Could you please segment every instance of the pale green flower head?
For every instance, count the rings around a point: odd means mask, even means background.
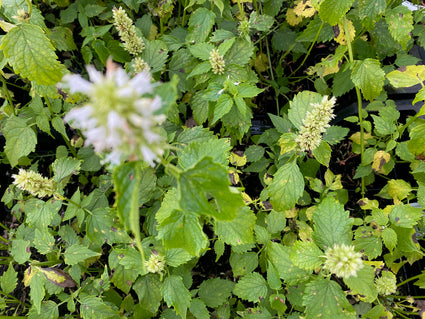
[[[20,169],[18,174],[13,174],[12,176],[14,179],[13,185],[14,184],[19,188],[24,191],[28,192],[32,195],[40,198],[53,196],[57,190],[57,183],[53,179],[49,179],[44,177],[40,174],[33,171],[27,171],[23,169]]]
[[[164,270],[165,264],[165,260],[164,256],[156,252],[152,252],[152,253],[148,261],[145,262],[145,265],[148,272],[153,273],[160,273]]]
[[[312,151],[317,148],[320,144],[322,139],[322,135],[330,125],[330,121],[336,116],[333,113],[333,109],[336,101],[335,96],[328,100],[328,96],[324,96],[321,103],[315,103],[311,104],[312,110],[307,113],[302,123],[303,125],[300,130],[296,139],[295,140],[298,146],[301,151]]]
[[[353,276],[357,278],[357,271],[361,269],[364,265],[362,259],[362,253],[354,251],[354,246],[350,245],[350,246],[343,244],[341,245],[335,244],[334,247],[328,248],[325,253],[326,260],[324,266],[325,269],[339,277],[345,279]]]
[[[114,24],[117,30],[122,41],[123,41],[124,49],[133,55],[137,55],[143,51],[145,46],[143,39],[137,36],[135,27],[132,20],[128,16],[126,12],[120,7],[119,9],[115,8],[111,11],[113,11]]]
[[[392,272],[388,271],[384,271],[381,273],[381,277],[375,279],[375,285],[377,289],[379,295],[390,295],[395,293],[397,289],[396,278],[396,277]]]
[[[223,58],[216,49],[213,49],[210,53],[209,61],[212,67],[212,70],[214,74],[224,74],[225,62]]]

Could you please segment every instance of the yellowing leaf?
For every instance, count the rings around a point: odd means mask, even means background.
[[[409,194],[412,190],[412,189],[411,185],[407,182],[401,179],[396,179],[398,180],[392,180],[388,181],[388,192],[390,196],[395,200],[393,201],[399,201],[405,199]]]
[[[246,155],[242,154],[244,155],[241,156],[234,152],[232,152],[229,157],[229,160],[232,165],[237,166],[243,166],[246,164],[247,160]]]
[[[364,198],[360,200],[359,199],[358,203],[361,209],[366,210],[372,209],[375,208],[379,208],[379,202],[376,200],[371,200],[367,198]]]
[[[298,25],[303,19],[301,16],[298,16],[293,8],[290,8],[287,10],[286,19],[289,25],[294,26]]]
[[[356,132],[350,136],[350,140],[351,140],[355,143],[360,145],[361,140],[361,136],[360,132]],[[372,135],[369,133],[365,132],[364,135],[364,145],[366,145],[368,144],[367,140],[370,139],[372,139]]]
[[[47,280],[60,287],[75,287],[76,283],[69,274],[60,269],[52,268],[48,267],[50,268],[38,268],[40,272],[42,272],[45,276]]]
[[[346,36],[344,26],[341,22],[336,26],[334,27],[335,39],[336,42],[342,45],[346,45]],[[353,41],[356,31],[354,26],[351,20],[347,20],[347,26],[349,31],[349,35],[350,41]]]
[[[2,39],[1,47],[8,62],[13,68],[15,72],[23,77],[42,85],[53,85],[61,80],[65,72],[64,66],[58,61],[52,44],[39,26],[28,24],[21,24],[11,29]]]
[[[386,163],[388,163],[391,157],[391,155],[390,154],[382,150],[375,153],[373,162],[372,167],[372,168],[375,172],[384,174],[386,173],[383,167]]]

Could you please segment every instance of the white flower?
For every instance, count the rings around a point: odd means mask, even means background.
[[[105,76],[92,66],[88,66],[87,70],[90,82],[77,75],[68,75],[64,77],[64,82],[69,88],[71,93],[79,92],[88,95],[89,101],[85,106],[72,109],[64,116],[64,121],[68,122],[74,127],[80,129],[86,138],[86,145],[92,145],[97,153],[106,153],[105,162],[118,164],[123,160],[141,158],[153,166],[155,161],[163,154],[163,149],[166,144],[164,138],[161,134],[159,125],[165,120],[165,114],[153,115],[161,108],[162,102],[158,96],[151,98],[143,95],[153,93],[154,86],[151,82],[151,75],[147,72],[142,72],[130,79],[125,70],[108,60]]]

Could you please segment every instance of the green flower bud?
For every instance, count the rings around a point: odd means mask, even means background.
[[[136,33],[136,29],[134,25],[132,20],[128,17],[127,13],[121,7],[118,9],[114,8],[113,11],[114,24],[118,32],[121,39],[124,43],[124,49],[133,55],[137,55],[143,51],[145,46],[142,38],[138,37]]]
[[[375,279],[375,285],[377,289],[379,295],[390,295],[395,293],[397,288],[396,281],[396,277],[392,272],[388,271],[384,271],[380,274],[383,276]]]
[[[164,270],[165,264],[165,260],[164,256],[158,253],[153,251],[148,261],[145,262],[146,268],[148,272],[155,273],[160,273]]]
[[[212,69],[214,74],[223,74],[224,72],[225,62],[223,58],[216,49],[213,49],[210,53],[209,61],[212,67]]]

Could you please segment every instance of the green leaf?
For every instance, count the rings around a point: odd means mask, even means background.
[[[3,293],[8,294],[12,293],[15,289],[17,285],[17,273],[14,269],[12,264],[10,261],[7,271],[5,271],[2,275],[0,279],[0,283],[1,287]]]
[[[306,308],[305,312],[307,318],[314,318],[318,317],[338,319],[342,318],[344,319],[349,318],[356,319],[356,313],[352,305],[348,301],[345,294],[339,285],[334,281],[333,281],[319,277],[317,279],[308,283],[305,290],[303,298],[303,304]]]
[[[118,318],[119,316],[119,311],[115,309],[111,306],[103,301],[101,298],[89,295],[84,297],[80,299],[80,312],[83,319],[88,319],[109,318],[113,317]]]
[[[189,292],[185,286],[184,287],[183,281],[181,276],[171,275],[165,279],[161,291],[165,301],[168,307],[174,307],[177,314],[184,318],[186,317],[187,309],[190,305],[191,297]]]
[[[173,210],[168,217],[162,220],[158,220],[158,238],[163,240],[165,248],[169,249],[176,248],[180,248],[184,249],[194,256],[198,255],[208,246],[208,240],[198,220],[198,216],[194,213],[178,211],[179,210]]]
[[[274,209],[278,211],[282,211],[287,210],[295,206],[298,199],[302,196],[304,189],[304,179],[302,175],[298,166],[295,161],[290,161],[292,162],[287,163],[278,169],[273,178],[273,180],[269,187],[269,191],[270,201]]]
[[[161,303],[162,297],[161,292],[161,288],[162,284],[157,275],[153,274],[147,274],[147,275],[139,277],[135,283],[134,282],[133,288],[137,295],[140,303],[144,308],[152,313],[156,313]]]
[[[192,315],[197,319],[209,319],[210,317],[210,313],[207,308],[207,307],[203,301],[199,299],[193,299],[191,302],[189,310]]]
[[[375,130],[376,132],[379,136],[383,136],[390,135],[395,132],[397,128],[395,124],[392,121],[373,114],[371,115],[374,121]]]
[[[313,238],[318,246],[324,250],[337,244],[341,245],[342,244],[350,245],[352,236],[351,229],[354,220],[350,218],[348,211],[344,211],[344,206],[331,197],[326,197],[313,213],[312,219],[314,223]]]
[[[65,140],[69,141],[69,139],[67,135],[65,126],[64,122],[62,118],[58,116],[56,116],[52,118],[51,122],[54,129],[60,133]]]
[[[323,258],[324,253],[317,246],[314,242],[310,242],[296,241],[292,247],[290,255],[291,260],[297,267],[308,270],[313,270],[316,268],[320,267],[323,262]]]
[[[215,308],[225,303],[231,296],[232,291],[235,285],[232,281],[227,280],[219,278],[213,278],[211,279],[205,280],[200,284],[198,294],[201,300],[205,302],[208,307]]]
[[[367,58],[360,61],[356,61],[352,70],[351,78],[354,84],[361,89],[362,92],[365,99],[371,101],[377,97],[382,91],[385,77],[385,73],[380,66],[380,61],[373,59]]]
[[[392,226],[392,229],[396,232],[397,236],[397,249],[398,249],[403,252],[419,252],[419,244],[417,244],[417,241],[414,235],[416,231],[414,228],[404,228],[400,227]]]
[[[177,248],[173,249],[168,249],[165,253],[165,258],[166,264],[171,266],[173,267],[177,267],[184,264],[193,258],[194,257],[185,250],[185,249],[180,248]]]
[[[163,69],[166,63],[168,56],[168,50],[166,44],[162,41],[157,40],[153,41],[145,41],[145,48],[142,53],[141,56],[145,62],[149,65],[151,69],[151,73],[159,72]]]
[[[236,284],[233,290],[233,293],[242,299],[247,300],[251,302],[257,303],[266,297],[268,292],[268,288],[266,280],[257,272],[253,272],[241,278]]]
[[[270,242],[267,246],[267,257],[276,270],[279,275],[286,283],[290,285],[294,285],[301,281],[306,280],[311,273],[312,272],[300,268],[294,265],[289,256],[291,251],[291,247],[285,246],[281,244],[273,242]]]
[[[102,254],[95,252],[91,250],[85,246],[79,244],[75,244],[67,248],[64,254],[65,259],[65,263],[72,266],[84,261],[85,260],[92,257],[99,256]]]
[[[137,249],[133,247],[126,247],[128,248],[118,249],[120,248],[115,249],[115,250],[118,255],[118,260],[119,264],[123,266],[127,270],[129,269],[138,271],[139,274],[143,275],[143,266],[141,256]]]
[[[224,59],[226,63],[226,65],[229,64],[245,65],[246,64],[250,61],[252,54],[253,56],[254,47],[252,43],[239,38],[234,43],[227,53],[225,54]]]
[[[254,242],[253,233],[256,217],[254,213],[248,207],[244,207],[239,210],[236,216],[233,220],[222,220],[216,219],[214,226],[215,232],[219,237],[223,241],[233,246],[245,244],[249,244]]]
[[[54,51],[54,47],[44,33],[41,27],[32,24],[22,23],[11,29],[2,39],[0,48],[3,52],[9,63],[13,68],[15,72],[25,78],[43,85],[53,85],[60,81],[65,72],[65,68],[60,64]]]
[[[212,126],[214,124],[226,114],[230,111],[233,105],[233,101],[232,97],[228,94],[224,93],[218,99],[214,109],[214,116],[213,120],[211,123]]]
[[[58,51],[68,51],[77,50],[77,47],[74,41],[73,36],[72,30],[69,28],[61,26],[58,26],[51,29],[50,30],[50,39]]]
[[[268,31],[272,26],[274,22],[274,18],[270,16],[258,14],[256,11],[253,11],[250,16],[249,22],[250,28],[251,28],[258,31]]]
[[[12,167],[16,166],[20,158],[29,154],[34,151],[37,143],[37,138],[35,133],[33,129],[27,125],[25,120],[14,116],[7,119],[4,129],[2,131],[6,139],[6,144],[4,150],[9,161]]]
[[[68,157],[64,158],[62,158],[56,159],[52,165],[52,167],[54,174],[54,180],[58,182],[67,177],[73,174],[76,175],[78,174],[81,164],[82,161],[74,158]]]
[[[351,276],[347,278],[343,278],[345,283],[350,289],[352,294],[358,294],[362,296],[366,302],[372,302],[376,299],[378,294],[374,283],[375,273],[373,267],[364,264],[363,268],[357,271],[357,276]]]
[[[31,278],[30,283],[30,294],[31,300],[33,305],[37,311],[38,315],[42,314],[41,313],[41,303],[45,295],[44,282],[45,284],[46,279],[44,275],[40,272],[35,270],[32,270],[33,271],[35,272]],[[31,268],[30,269],[29,271],[31,271]]]
[[[45,255],[53,251],[55,243],[55,239],[51,233],[50,235],[50,232],[48,228],[47,228],[42,231],[38,230],[40,229],[35,229],[35,234],[33,244],[39,253]]]
[[[382,254],[382,242],[380,238],[374,235],[362,234],[362,236],[357,236],[353,243],[358,251],[361,251],[371,260],[376,258]]]
[[[405,88],[413,86],[422,83],[425,79],[425,65],[407,65],[409,66],[400,67],[399,69],[392,71],[386,75],[387,79],[390,81],[391,85],[397,88]]]
[[[321,103],[322,99],[322,95],[318,93],[309,91],[303,91],[298,93],[290,103],[290,107],[288,113],[288,118],[299,131],[303,125],[303,121],[309,111],[310,113],[313,108],[311,104]]]
[[[26,215],[26,221],[29,225],[37,227],[41,230],[47,228],[52,222],[62,206],[62,202],[57,200],[51,199],[46,202],[45,201],[33,198],[27,201],[24,206]]]
[[[191,168],[181,173],[178,179],[178,186],[180,207],[184,212],[209,215],[219,220],[233,220],[237,215],[239,208],[244,205],[241,193],[233,188],[229,187],[229,181],[227,169],[221,165],[217,164],[209,157],[205,157],[199,161]],[[215,197],[215,204],[213,207],[209,202],[209,196]]]
[[[324,21],[328,23],[332,26],[336,25],[345,15],[351,7],[354,1],[355,0],[321,0],[319,8],[319,17]]]
[[[398,227],[406,228],[410,228],[414,227],[422,216],[422,208],[413,207],[409,205],[399,204],[394,206],[389,213],[390,223]]]
[[[209,61],[205,61],[196,65],[190,73],[190,74],[187,75],[187,78],[190,78],[199,75],[208,73],[211,69],[211,64]],[[200,91],[199,93],[201,93]]]
[[[212,11],[205,8],[201,7],[191,14],[189,21],[188,35],[186,37],[186,41],[190,43],[193,42],[197,43],[200,42],[205,42],[214,25],[215,15]]]
[[[266,217],[265,221],[267,226],[267,230],[272,234],[283,231],[286,225],[286,216],[285,212],[280,212],[275,210],[271,210],[269,214]]]
[[[330,158],[331,160],[331,155],[332,151],[328,143],[322,140],[318,147],[313,150],[312,153],[313,155],[319,163],[327,167],[329,166]]]
[[[416,156],[423,155],[425,152],[425,124],[421,124],[414,126],[410,131],[409,135],[410,137],[410,141],[408,141],[407,145],[408,149],[412,154]]]
[[[323,135],[323,140],[329,144],[331,145],[335,145],[337,144],[345,138],[349,131],[349,128],[334,125],[329,127],[328,127],[326,131]]]
[[[197,43],[192,46],[189,47],[190,53],[195,57],[205,61],[208,61],[210,57],[210,53],[214,48],[214,47],[211,43],[199,42],[201,43]]]
[[[217,139],[215,136],[204,140],[196,140],[192,142],[186,147],[183,150],[179,155],[179,165],[185,170],[190,168],[203,158],[207,156],[212,158],[213,162],[226,166],[228,165],[228,159],[231,146],[229,139]]]
[[[263,92],[265,90],[259,88],[254,85],[247,83],[242,83],[237,86],[238,95],[239,95],[244,98],[251,98],[255,97],[259,94]]]
[[[382,240],[387,248],[391,251],[397,246],[397,235],[395,231],[391,228],[386,228],[382,231],[381,236]]]
[[[411,32],[413,29],[413,21],[412,12],[406,6],[400,5],[394,8],[386,10],[385,15],[385,19],[388,25],[388,28],[391,35],[398,43],[400,43],[403,49],[406,49],[408,43],[411,39]]]
[[[54,301],[50,300],[46,301],[41,303],[41,309],[40,313],[37,313],[37,311],[36,307],[32,307],[28,313],[28,318],[31,319],[54,319],[59,318],[59,313],[58,306]]]
[[[387,4],[385,0],[358,0],[359,8],[359,15],[361,23],[370,30],[374,27],[376,20],[377,22],[384,12]]]
[[[233,275],[236,277],[247,275],[249,273],[255,270],[258,266],[258,258],[257,253],[253,252],[239,253],[233,253],[233,251],[230,257],[229,262],[232,268]]]
[[[264,157],[265,150],[262,146],[256,145],[250,145],[245,151],[245,155],[248,163],[249,162],[255,162],[259,160]]]

